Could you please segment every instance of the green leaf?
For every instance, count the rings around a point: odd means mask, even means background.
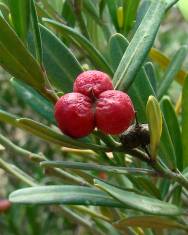
[[[15,115],[13,115],[1,109],[0,110],[0,121],[10,124],[13,126],[18,127],[27,131],[44,140],[58,145],[67,147],[71,148],[86,149],[91,149],[101,151],[109,151],[109,150],[106,146],[102,145],[96,145],[89,142],[88,138],[84,138],[77,140],[74,139],[60,133],[44,125],[30,119],[24,118],[19,118]]]
[[[16,90],[17,95],[28,105],[40,115],[42,116],[51,123],[56,123],[54,117],[54,109],[53,105],[42,96],[36,91],[31,87],[27,85],[22,82],[15,79],[11,79],[11,83],[14,87]]]
[[[123,207],[123,205],[109,196],[105,193],[98,190],[87,187],[79,186],[73,186],[69,185],[63,186],[58,185],[56,186],[48,186],[34,187],[22,189],[16,191],[10,194],[9,199],[10,201],[14,203],[35,204],[53,204],[76,205],[85,205],[90,206],[88,205],[100,206],[119,207]]]
[[[72,90],[73,83],[77,76],[83,71],[81,66],[71,51],[67,48],[63,42],[59,39],[49,30],[43,26],[40,27],[43,46],[43,55],[44,65],[47,72],[48,77],[52,84],[54,84],[56,87],[64,92],[71,92]]]
[[[98,12],[97,8],[97,4],[96,4],[91,0],[83,0],[83,11],[87,12],[93,19],[97,23],[100,25],[99,13]]]
[[[38,17],[36,13],[36,9],[34,0],[30,0],[31,8],[31,19],[33,32],[35,48],[36,57],[38,62],[42,65],[43,60],[42,57],[42,45],[40,31],[38,23]]]
[[[152,1],[150,6],[139,27],[135,33],[129,45],[126,50],[120,63],[114,75],[113,82],[116,89],[123,90],[127,90],[135,79],[135,76],[143,63],[152,45],[164,14],[170,4],[175,1],[169,1],[159,0],[157,1]]]
[[[162,116],[159,103],[158,103],[157,99],[153,96],[149,96],[148,101],[146,107],[146,112],[149,126],[150,136],[150,146],[151,156],[154,160],[155,159],[157,154],[157,150],[159,145],[162,132]]]
[[[65,20],[67,23],[67,25],[73,28],[74,28],[75,24],[75,16],[72,8],[71,7],[71,2],[69,0],[65,0],[63,4],[62,12],[62,16]]]
[[[162,229],[166,228],[171,229],[177,228],[182,229],[186,229],[187,231],[187,227],[184,225],[179,223],[172,219],[166,217],[154,216],[133,216],[135,217],[131,217],[123,219],[112,224],[115,226],[115,227],[122,230],[129,226],[132,227],[150,228],[157,229]]]
[[[103,165],[98,165],[94,164],[77,162],[63,161],[43,161],[41,164],[41,166],[46,167],[52,167],[65,168],[76,169],[85,170],[87,171],[92,170],[96,171],[112,173],[117,174],[123,174],[127,175],[132,174],[144,174],[148,175],[153,174],[155,175],[155,172],[151,170],[147,169],[136,168],[118,167]]]
[[[33,120],[25,118],[19,118],[21,119],[17,119],[18,125],[23,129],[47,141],[52,143],[60,145],[66,147],[75,148],[79,148],[97,150],[107,150],[105,146],[92,144],[93,143],[87,143],[83,141],[85,140],[76,140],[70,137],[57,132],[51,128]]]
[[[117,31],[119,30],[119,27],[117,19],[117,6],[118,8],[117,4],[117,0],[107,0],[106,2],[107,4],[111,19],[113,24]]]
[[[154,67],[152,63],[151,62],[147,62],[144,66],[145,70],[151,84],[153,89],[155,92],[156,94],[157,88],[157,83],[156,72]]]
[[[147,213],[155,215],[166,215],[170,216],[175,215],[179,215],[183,213],[183,210],[172,204],[161,201],[160,200],[144,196],[118,188],[98,180],[95,180],[95,185],[106,192],[111,196],[118,200],[125,205],[130,208],[133,209]]]
[[[112,66],[114,71],[116,70],[123,55],[123,54],[127,47],[129,43],[128,40],[121,34],[117,33],[113,35],[112,35],[109,42],[109,47],[111,59]]]
[[[141,190],[145,190],[147,192],[151,195],[159,199],[161,199],[161,195],[159,190],[152,179],[147,177],[148,178],[141,176],[137,176],[135,179],[138,183]]]
[[[183,166],[185,169],[188,165],[188,140],[187,136],[188,130],[188,104],[187,106],[188,98],[188,80],[186,76],[185,82],[183,87],[182,100],[182,140],[183,158]]]
[[[0,121],[2,121],[6,123],[10,124],[14,126],[17,126],[17,120],[16,122],[17,116],[9,113],[1,109],[0,110]]]
[[[161,83],[158,89],[157,95],[160,100],[162,97],[167,91],[173,80],[176,76],[181,68],[183,61],[184,61],[187,54],[188,48],[187,46],[182,46],[177,52],[174,56],[166,71]]]
[[[0,64],[5,70],[18,79],[23,81],[37,90],[46,97],[48,98],[52,98],[51,94],[47,93],[45,89],[45,83],[44,79],[43,72],[37,62],[25,47],[24,45],[11,28],[8,24],[3,18],[4,17],[0,16],[0,27],[1,31],[0,38]]]
[[[9,0],[9,4],[12,21],[14,26],[15,30],[20,38],[25,44],[27,40],[27,36],[29,28],[30,10],[30,0],[17,0],[15,1]]]
[[[92,45],[90,41],[89,41],[84,37],[73,29],[60,23],[49,19],[43,18],[43,22],[45,23],[61,34],[61,35],[69,40],[77,46],[82,50],[82,54],[84,52],[90,59],[97,68],[98,69],[100,69],[110,75],[112,75],[112,71],[109,64],[108,63],[101,53]]]
[[[180,171],[184,170],[183,169],[183,163],[182,148],[182,144],[180,127],[175,111],[171,102],[169,98],[168,97],[164,97],[161,102],[161,106],[163,113],[169,132],[174,148],[176,156],[177,162],[177,166]]]
[[[132,100],[135,107],[135,109],[137,112],[137,114],[139,122],[143,123],[147,123],[146,114],[145,108],[147,103],[148,98],[150,95],[154,95],[155,97],[155,94],[151,85],[148,77],[144,68],[142,68],[137,75],[134,82],[128,91],[128,93]]]
[[[178,2],[178,6],[182,14],[187,21],[188,21],[188,4],[187,0],[181,0]]]
[[[163,124],[162,133],[160,141],[159,148],[158,152],[161,159],[171,170],[173,170],[177,168],[177,163],[175,151],[173,144],[168,128],[166,121],[163,115],[162,116],[163,120]]]
[[[124,32],[126,33],[130,31],[134,22],[136,18],[136,14],[138,6],[140,2],[140,0],[134,0],[136,1],[128,0],[126,1],[124,1]]]
[[[142,20],[144,17],[147,11],[148,10],[151,3],[151,0],[142,0],[139,6],[137,13],[135,27],[134,25],[133,31],[135,32],[138,28],[142,21]]]

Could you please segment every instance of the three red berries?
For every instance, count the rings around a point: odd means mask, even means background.
[[[96,127],[104,133],[113,135],[120,134],[128,128],[132,122],[135,116],[134,108],[130,98],[126,93],[120,91],[114,90],[110,77],[106,74],[102,72],[94,70],[90,70],[82,73],[77,77],[74,83],[73,92],[65,94],[59,99],[55,105],[55,116],[58,126],[64,134],[68,135],[72,137],[77,138],[83,137],[89,135],[93,130]]]

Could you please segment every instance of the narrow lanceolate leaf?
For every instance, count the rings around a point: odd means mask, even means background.
[[[9,1],[9,5],[10,9],[11,17],[13,25],[17,34],[24,43],[25,43],[27,39],[27,35],[29,28],[30,10],[30,0],[19,0],[15,1]]]
[[[106,192],[111,196],[119,201],[128,207],[132,209],[155,215],[169,215],[167,216],[174,215],[179,215],[183,213],[183,210],[174,205],[152,198],[140,195],[133,192],[127,191],[108,184],[98,180],[95,180],[95,185]]]
[[[129,45],[126,50],[120,63],[114,75],[113,82],[116,89],[127,90],[130,86],[134,80],[135,76],[143,63],[153,43],[161,21],[165,12],[170,5],[176,1],[159,0],[157,1],[152,1],[150,6],[139,27],[135,33]]]
[[[19,118],[21,119],[17,119],[18,125],[23,129],[49,142],[63,146],[68,147],[75,148],[79,148],[97,150],[106,150],[106,148],[101,145],[96,145],[91,143],[87,143],[83,141],[85,140],[76,140],[68,136],[61,134],[49,127],[38,122],[34,121],[30,119],[24,118]]]
[[[41,166],[46,167],[53,167],[64,168],[77,169],[89,171],[91,170],[95,171],[99,171],[112,173],[117,174],[126,174],[124,175],[135,174],[154,175],[156,175],[154,171],[148,169],[134,168],[118,167],[102,165],[98,165],[94,164],[77,162],[61,161],[45,161],[41,163]]]
[[[184,170],[183,169],[183,163],[182,148],[182,144],[180,127],[175,111],[171,102],[169,98],[168,97],[164,97],[161,102],[161,106],[166,123],[168,127],[169,132],[174,148],[176,156],[177,166],[180,171]]]
[[[117,8],[117,1],[115,0],[107,0],[106,2],[107,4],[111,19],[113,24],[117,31],[119,28],[117,17],[117,10],[116,12]]]
[[[177,228],[182,229],[186,229],[187,231],[187,227],[185,225],[181,224],[174,220],[167,217],[155,216],[151,216],[147,215],[145,216],[136,216],[123,219],[112,224],[115,226],[115,227],[122,230],[129,226],[132,227],[150,228],[157,229],[166,229],[164,228],[172,229]]]
[[[84,139],[76,140],[60,133],[47,126],[44,125],[30,119],[24,118],[18,118],[18,117],[7,112],[1,109],[0,110],[0,121],[4,122],[27,131],[40,138],[51,143],[71,148],[82,149],[90,149],[102,151],[106,151],[110,150],[105,146],[101,145],[96,145],[89,142],[88,139]]]
[[[187,136],[188,130],[188,103],[187,105],[188,97],[188,80],[186,76],[185,82],[183,87],[182,102],[182,136],[183,154],[183,166],[184,168],[188,167],[188,140]]]
[[[116,70],[118,66],[123,54],[127,47],[129,43],[127,39],[122,35],[118,33],[117,33],[113,35],[112,35],[109,42],[109,47],[111,59],[112,66],[114,71]]]
[[[169,65],[171,61],[170,60],[167,56],[163,54],[158,50],[154,48],[151,48],[150,53],[149,51],[149,56],[153,61],[157,63],[164,69],[166,69]],[[181,69],[180,69],[177,74],[175,79],[176,79],[177,82],[181,85],[183,85],[186,75],[187,77],[187,72]]]
[[[10,82],[13,85],[16,90],[16,92],[20,99],[21,99],[35,111],[40,115],[42,116],[51,123],[56,123],[54,117],[54,108],[52,104],[42,96],[35,90],[31,87],[22,82],[12,78]]]
[[[158,145],[159,145],[162,132],[162,116],[159,103],[158,102],[154,96],[149,96],[148,101],[146,107],[146,112],[148,120],[150,133],[150,149],[152,158],[155,159],[156,157]]]
[[[158,151],[159,155],[160,156],[162,161],[172,170],[177,168],[176,152],[175,151],[174,147],[166,121],[164,115],[162,115],[163,121],[162,135],[161,136],[160,143]]]
[[[83,71],[81,66],[78,61],[73,54],[60,39],[59,39],[49,30],[43,26],[40,27],[41,32],[43,51],[43,58],[44,64],[48,77],[52,84],[56,86],[59,89],[64,92],[68,92],[72,91],[73,82],[78,75]]]
[[[101,53],[84,37],[73,29],[65,25],[50,19],[43,18],[43,22],[52,27],[64,37],[68,39],[72,42],[82,50],[82,54],[84,52],[90,59],[97,68],[102,70],[102,71],[106,72],[110,75],[112,75],[112,71],[109,64],[108,63]]]
[[[155,92],[156,94],[157,86],[157,78],[155,69],[152,63],[151,62],[147,62],[144,67],[147,75],[151,84],[153,89]]]
[[[120,207],[124,207],[121,203],[116,200],[115,200],[108,195],[108,194],[98,190],[87,187],[79,186],[73,186],[69,185],[63,186],[57,185],[59,186],[48,186],[34,187],[22,189],[16,191],[10,194],[9,199],[10,201],[14,203],[35,204],[52,204],[75,205],[90,205],[99,206]]]
[[[0,27],[1,31],[0,38],[0,65],[12,75],[18,79],[23,81],[30,85],[42,93],[44,93],[44,79],[42,71],[40,67],[36,61],[28,51],[24,45],[12,29],[8,24],[3,18],[4,17],[0,16]]]
[[[38,62],[42,65],[43,60],[42,59],[42,44],[41,40],[40,31],[38,23],[38,17],[36,13],[36,9],[34,0],[30,0],[31,10],[31,19],[33,35],[35,47],[35,51],[36,57]]]
[[[140,2],[140,0],[134,0],[136,1],[128,0],[126,1],[124,1],[124,31],[125,33],[130,31],[134,22],[136,18],[136,14],[138,6]]]
[[[188,48],[187,46],[182,46],[174,56],[166,71],[164,76],[162,80],[162,82],[159,88],[158,89],[157,95],[160,100],[164,94],[165,94],[178,72],[181,68],[183,61],[184,61],[187,54]]]

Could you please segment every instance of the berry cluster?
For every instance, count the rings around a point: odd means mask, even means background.
[[[125,93],[120,91],[114,90],[110,77],[106,74],[102,72],[94,70],[90,70],[82,73],[77,77],[74,83],[73,92],[65,94],[59,99],[55,105],[55,117],[59,127],[62,132],[72,137],[77,138],[83,137],[89,135],[93,130],[96,127],[104,133],[114,135],[119,134],[126,130],[130,125],[134,119],[135,113],[133,105],[129,96]]]

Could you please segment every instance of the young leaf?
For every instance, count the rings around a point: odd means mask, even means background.
[[[184,61],[187,54],[188,48],[187,46],[182,46],[177,52],[174,56],[166,71],[164,76],[162,80],[162,82],[159,87],[157,93],[158,99],[161,99],[164,94],[165,94],[172,82],[174,78],[177,74],[178,72],[181,68],[183,61]]]
[[[182,144],[180,127],[175,111],[171,102],[169,98],[168,97],[164,97],[161,102],[161,106],[166,123],[168,127],[169,132],[174,148],[176,156],[177,162],[177,166],[180,171],[184,170],[183,169],[183,165],[182,148]]]
[[[95,185],[106,192],[111,196],[119,201],[128,207],[132,209],[155,215],[166,215],[170,216],[175,215],[179,215],[183,213],[183,210],[174,205],[152,198],[140,195],[133,192],[129,192],[113,186],[98,180],[95,180]]]
[[[108,63],[101,53],[92,45],[90,41],[89,41],[84,37],[73,29],[60,23],[49,19],[43,18],[43,22],[52,27],[60,33],[63,37],[67,38],[82,50],[82,54],[84,51],[90,59],[97,68],[102,70],[110,75],[112,75],[112,71],[109,64]]]
[[[123,56],[123,57],[114,75],[113,80],[114,85],[116,89],[127,90],[135,79],[135,76],[143,63],[152,45],[164,14],[167,9],[171,4],[176,2],[172,0],[170,1],[159,0],[157,1],[152,1],[150,6],[139,27],[133,37]]]
[[[127,226],[134,227],[148,228],[161,229],[166,229],[164,228],[173,229],[173,228],[186,229],[187,231],[187,227],[185,225],[181,224],[174,220],[166,217],[155,216],[150,216],[148,215],[144,216],[136,216],[123,219],[112,224],[117,228],[122,230],[126,228]]]
[[[162,116],[159,103],[158,102],[154,96],[149,96],[148,101],[146,107],[146,112],[148,120],[150,133],[150,146],[151,156],[154,160],[156,157],[157,151],[158,145],[159,145],[162,132]]]
[[[183,156],[183,166],[185,169],[188,165],[188,140],[187,136],[188,130],[188,107],[187,103],[188,99],[188,80],[186,76],[185,82],[183,87],[182,102],[182,138]]]
[[[109,196],[105,193],[96,189],[88,188],[90,187],[76,186],[67,185],[63,186],[58,185],[56,186],[43,186],[27,188],[18,190],[10,194],[9,199],[10,201],[14,203],[35,204],[52,204],[75,205],[85,205],[90,206],[88,205],[99,206],[120,207],[124,207],[121,203],[115,200]]]
[[[10,9],[11,17],[13,25],[17,34],[24,43],[26,43],[27,39],[27,35],[29,28],[30,10],[30,0],[19,0],[15,1],[9,1],[9,5]]]

